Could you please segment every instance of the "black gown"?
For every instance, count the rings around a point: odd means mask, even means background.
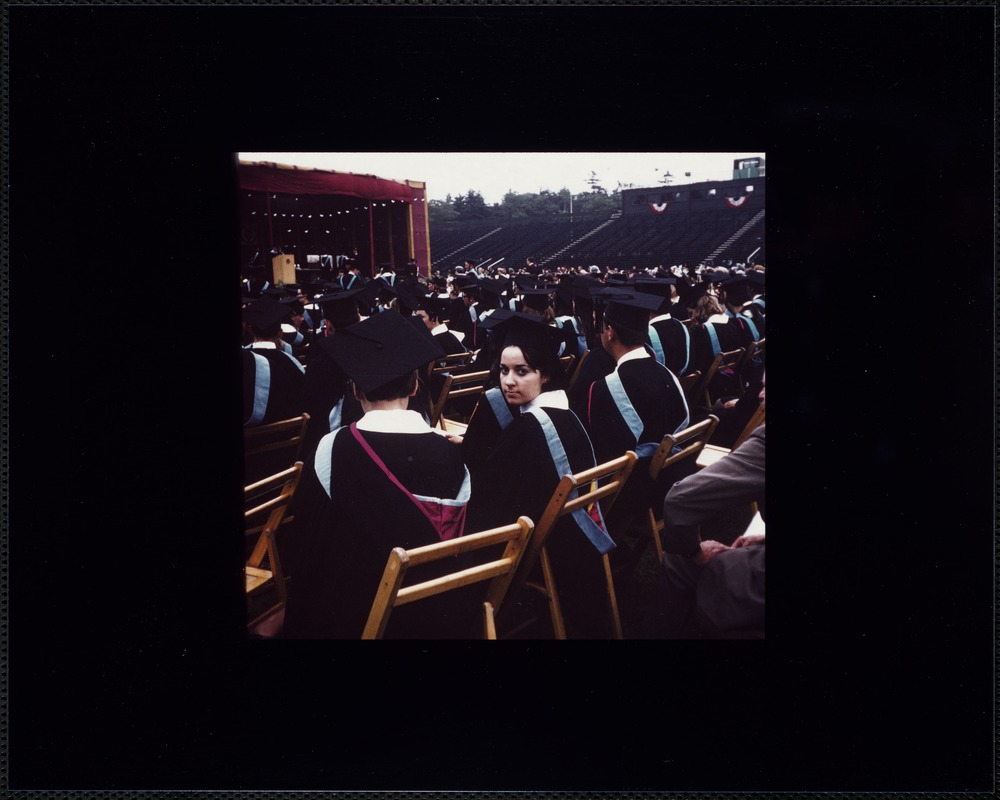
[[[466,432],[463,450],[472,479],[472,495],[468,508],[467,530],[477,531],[511,523],[523,514],[538,523],[561,478],[551,457],[541,425],[532,414],[521,414],[519,409],[513,409],[513,421],[503,430],[485,397],[480,402]],[[608,638],[611,630],[607,606],[601,555],[572,518],[567,515],[556,524],[546,543],[570,638]],[[545,408],[565,451],[571,470],[576,473],[595,466],[591,443],[581,422],[571,410],[558,408]],[[505,602],[527,601],[531,590],[526,589],[519,597],[508,597]],[[540,568],[536,562],[533,579],[540,581]]]
[[[615,361],[599,343],[588,351],[587,359],[579,366],[578,373],[573,387],[569,394],[570,406],[581,419],[585,418],[587,411],[587,402],[591,384],[611,373],[615,367]]]
[[[704,374],[711,364],[716,354],[709,331],[709,326],[714,331],[718,340],[719,351],[728,352],[747,346],[747,331],[739,322],[729,318],[724,322],[714,321],[719,317],[712,317],[707,322],[694,326],[691,330],[691,370],[699,370]],[[710,390],[711,397],[728,396],[735,396],[739,394],[737,386],[732,376],[720,371],[713,378]]]
[[[675,376],[652,357],[625,361],[618,366],[618,374],[630,402],[643,426],[638,440],[620,413],[609,389],[607,376],[595,382],[590,393],[588,412],[584,419],[599,463],[619,457],[629,450],[635,450],[640,456],[629,479],[608,515],[607,521],[612,534],[622,537],[631,525],[642,521],[648,507],[658,508],[671,484],[694,469],[692,459],[686,459],[674,467],[662,472],[654,484],[647,471],[653,454],[644,450],[655,451],[664,435],[676,433],[688,426],[690,418],[687,402]]]
[[[280,533],[279,550],[287,564],[291,582],[284,634],[287,638],[360,638],[390,552],[395,547],[411,548],[440,541],[437,531],[410,499],[384,474],[356,440],[347,426],[324,437],[316,451],[314,471],[302,480],[291,507],[296,520]],[[359,432],[402,484],[415,495],[456,499],[469,489],[459,447],[428,429],[420,433]],[[481,611],[477,602],[485,596],[485,582],[393,610],[384,638],[463,638],[476,635]],[[432,564],[408,572],[407,584],[456,569],[456,563]],[[318,476],[329,470],[329,496]]]
[[[656,345],[653,350],[657,360],[677,376],[682,376],[691,369],[690,364],[691,358],[690,335],[688,329],[680,320],[671,316],[667,318],[655,318],[650,323],[649,327],[655,331],[663,351],[662,360]],[[652,343],[652,332],[650,338]]]
[[[304,372],[301,364],[282,350],[271,348],[250,347],[243,349],[243,418],[245,427],[267,424],[300,415],[305,410],[303,398]]]

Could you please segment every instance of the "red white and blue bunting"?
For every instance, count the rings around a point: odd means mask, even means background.
[[[665,212],[669,205],[669,201],[665,202],[659,203],[650,203],[649,206],[652,211],[657,214],[661,214]]]
[[[734,208],[738,208],[742,206],[746,201],[748,199],[747,195],[742,195],[737,198],[730,197],[726,197],[726,202],[729,207]]]

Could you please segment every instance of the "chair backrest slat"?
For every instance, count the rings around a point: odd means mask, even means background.
[[[509,593],[512,597],[520,594],[528,583],[528,579],[538,561],[547,562],[546,542],[559,519],[599,500],[608,500],[601,507],[606,512],[617,498],[628,479],[637,460],[635,451],[627,451],[624,455],[575,474],[563,476],[553,493],[544,511],[511,582]],[[563,627],[556,590],[550,579],[546,577],[546,587],[553,616],[553,626],[558,636]],[[616,633],[619,637],[621,628],[610,570],[606,569],[607,589],[611,608],[612,620]],[[572,491],[587,486],[587,490],[581,490],[577,497],[571,498]],[[502,619],[503,609],[497,609],[497,617]],[[596,482],[597,488],[590,486]],[[543,569],[546,574],[550,571]]]
[[[512,524],[470,534],[446,541],[411,549],[395,548],[390,553],[362,635],[363,639],[382,639],[394,607],[411,603],[471,584],[490,581],[483,594],[494,610],[501,608],[515,570],[524,554],[534,528],[533,521],[522,515]],[[402,586],[409,567],[438,561],[495,547],[502,544],[506,545],[502,554],[498,559],[489,551],[483,553],[485,562],[408,586]]]

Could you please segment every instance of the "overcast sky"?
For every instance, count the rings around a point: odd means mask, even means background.
[[[733,159],[766,155],[760,152],[728,153],[429,153],[377,153],[238,153],[240,160],[266,161],[345,172],[375,175],[387,179],[425,181],[428,199],[443,200],[449,193],[453,198],[472,189],[478,191],[488,204],[499,203],[506,192],[536,193],[544,189],[555,193],[566,187],[573,194],[589,191],[588,179],[592,170],[603,187],[611,193],[619,184],[634,184],[636,188],[660,186],[664,171],[673,175],[672,185],[732,178]]]

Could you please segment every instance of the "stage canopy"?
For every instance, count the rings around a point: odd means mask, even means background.
[[[307,168],[269,162],[238,161],[244,265],[256,252],[277,249],[294,255],[297,264],[305,269],[308,254],[348,254],[355,250],[363,271],[373,275],[377,264],[387,262],[400,269],[410,258],[416,261],[419,273],[427,274],[430,262],[425,183],[417,181],[398,181],[372,175]]]

